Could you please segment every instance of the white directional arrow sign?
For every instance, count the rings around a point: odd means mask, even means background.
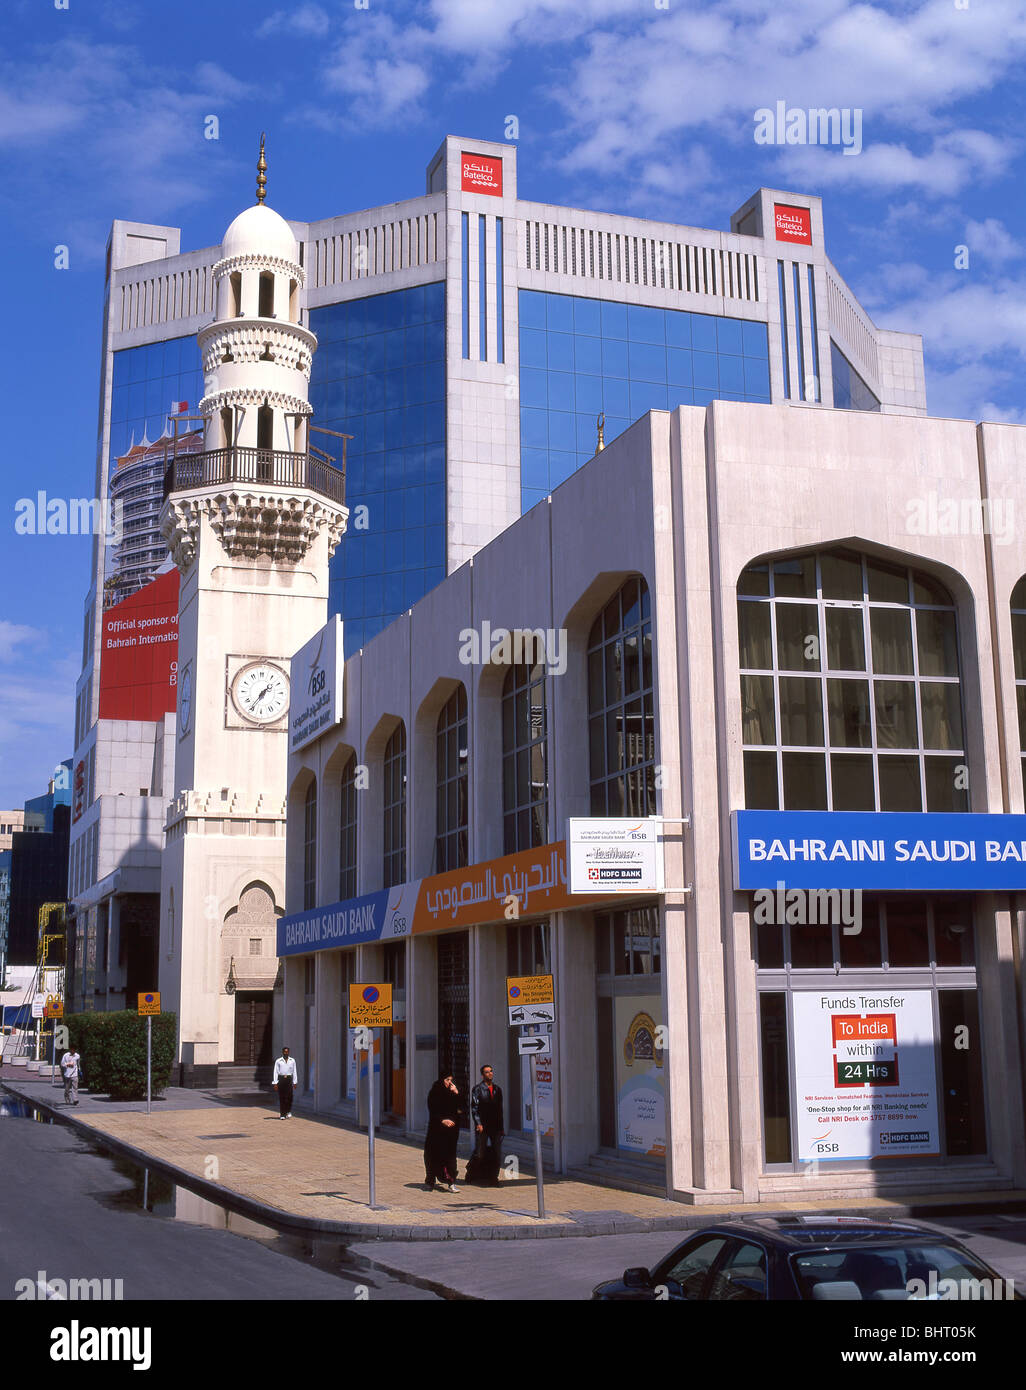
[[[520,1055],[531,1054],[551,1054],[553,1047],[553,1040],[551,1036],[543,1035],[519,1035],[518,1040],[518,1050]]]

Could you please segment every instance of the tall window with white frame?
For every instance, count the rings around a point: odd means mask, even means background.
[[[303,909],[310,909],[316,906],[317,828],[317,787],[315,779],[310,784],[307,790],[304,805],[304,836]]]
[[[357,895],[357,827],[356,756],[354,751],[343,769],[340,781],[339,855],[339,898],[342,902]]]
[[[466,690],[461,682],[457,687],[439,714],[436,731],[436,871],[440,872],[465,866],[468,862],[468,726]]]
[[[968,810],[968,778],[960,685],[957,616],[951,595],[938,580],[922,571],[841,548],[758,562],[745,568],[737,584],[745,804],[750,809],[948,812]]]
[[[386,745],[383,762],[384,792],[383,886],[387,888],[404,882],[406,877],[406,736],[404,723],[400,721]]]
[[[588,667],[591,810],[592,816],[646,816],[656,813],[656,787],[653,670],[650,595],[642,576],[631,576],[607,604],[591,628],[588,646]]]
[[[546,669],[540,652],[533,663],[519,663],[511,666],[504,680],[502,698],[503,781],[504,852],[508,854],[547,843],[548,797],[547,748]]]

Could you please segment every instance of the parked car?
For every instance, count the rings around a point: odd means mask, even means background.
[[[919,1223],[812,1215],[728,1220],[692,1234],[652,1268],[628,1267],[620,1278],[596,1285],[591,1298],[606,1301],[837,1301],[898,1301],[984,1299],[1018,1299],[1011,1283],[958,1242]]]

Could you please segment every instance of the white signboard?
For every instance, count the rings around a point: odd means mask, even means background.
[[[36,993],[33,998],[31,1009],[31,1017],[43,1019],[45,1011],[46,995],[42,993]]]
[[[802,992],[793,994],[794,1041],[798,1158],[802,1162],[865,1159],[912,1154],[940,1154],[932,997],[929,991],[899,989],[872,991],[855,988],[847,990]]]
[[[341,618],[337,613],[320,631],[296,653],[291,662],[291,690],[289,712],[289,750],[294,753],[343,719],[344,654]]]
[[[593,819],[569,818],[567,824],[567,847],[571,893],[642,893],[663,891],[663,856],[660,821],[647,818],[609,818]]]

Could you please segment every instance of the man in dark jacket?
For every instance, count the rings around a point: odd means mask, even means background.
[[[480,1070],[482,1080],[473,1088],[471,1096],[471,1114],[475,1132],[474,1160],[479,1180],[498,1186],[502,1157],[502,1140],[505,1134],[502,1090],[494,1081],[493,1068],[489,1065],[483,1065]]]

